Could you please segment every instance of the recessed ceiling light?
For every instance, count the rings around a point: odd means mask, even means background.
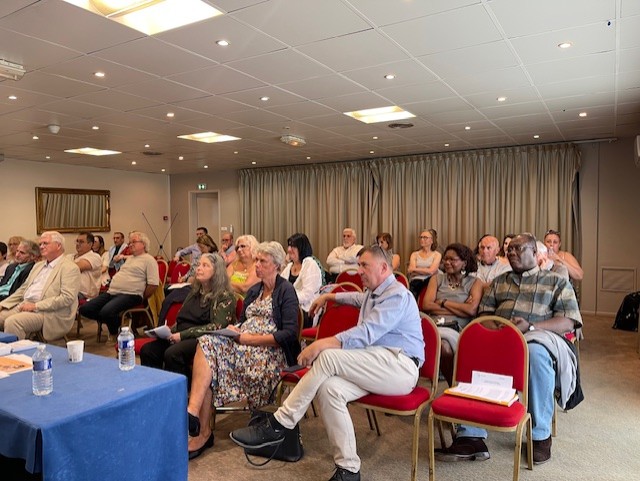
[[[103,78],[105,77],[105,73],[101,71],[98,71],[94,73],[94,77],[95,76],[99,78]]]
[[[449,147],[451,145],[449,143],[445,143],[444,145],[445,147]]]
[[[370,154],[374,154],[375,152],[376,151],[373,150],[369,151]]]
[[[226,40],[222,39],[217,41],[216,42],[217,45],[225,47],[230,45],[230,43]]]
[[[471,130],[471,127],[469,126],[465,126],[465,130]]]
[[[572,43],[570,42],[563,42],[559,44],[558,43],[558,47],[562,49],[566,49],[572,47]]]
[[[390,106],[386,107],[376,108],[349,112],[344,112],[344,114],[364,123],[370,124],[380,122],[406,119],[415,117],[415,115],[397,106]]]
[[[179,138],[207,143],[225,142],[226,141],[240,140],[240,138],[228,135],[220,134],[212,132],[200,132],[202,133],[197,133],[178,136]]]
[[[51,157],[47,155],[45,158],[45,159],[50,160]]]
[[[311,157],[309,156],[306,157],[307,160],[311,160]]]
[[[393,74],[387,74],[383,77],[388,80],[392,80],[395,79],[396,76]]]
[[[168,112],[166,115],[166,117],[170,118],[174,118],[175,114],[172,112]]]
[[[153,35],[165,31],[217,16],[223,13],[201,0],[166,0],[162,1],[120,0],[116,1],[94,0],[64,0],[67,2],[90,11],[137,30],[148,35]]]
[[[37,135],[33,135],[32,138],[34,140],[39,140],[39,137]]]
[[[540,135],[536,134],[532,137],[535,139],[539,139],[540,137]]]
[[[588,113],[587,115],[587,112],[580,112],[579,115],[579,117],[587,117]]]
[[[94,126],[96,125],[92,126],[92,130],[99,130],[99,126]]]
[[[184,158],[183,156],[179,156],[178,159],[179,160],[181,161],[185,159]]]
[[[265,102],[269,100],[270,98],[268,96],[264,96],[260,98],[261,101],[265,101]]]
[[[500,96],[499,98],[498,96],[496,100],[499,102],[503,102],[507,100],[507,97],[503,96]]]
[[[252,165],[256,165],[258,163],[256,161],[252,161],[251,163]]]
[[[240,153],[237,151],[232,152],[235,154],[236,154]]]
[[[163,168],[162,170],[161,168],[161,172],[165,172],[167,170]]]
[[[146,148],[150,148],[150,144],[145,144],[144,147]]]
[[[208,169],[208,165],[204,165],[204,168],[207,169]]]
[[[82,148],[65,150],[65,152],[70,153],[76,153],[88,155],[98,156],[109,155],[120,154],[120,151],[116,151],[99,149],[88,147],[84,147]]]
[[[12,100],[17,100],[17,96],[13,95],[11,95],[7,97],[9,98],[7,99]]]
[[[372,140],[378,140],[378,136],[374,136],[373,135]]]
[[[137,165],[137,162],[136,161],[132,161],[131,164],[132,165]]]

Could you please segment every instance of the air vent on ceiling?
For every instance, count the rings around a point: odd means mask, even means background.
[[[153,151],[143,151],[142,153],[143,155],[152,156],[158,156],[163,154],[161,152]]]
[[[414,124],[410,123],[400,122],[396,122],[398,123],[392,123],[388,125],[389,128],[394,129],[405,129],[410,128],[414,126]]]

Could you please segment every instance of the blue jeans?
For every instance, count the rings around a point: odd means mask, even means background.
[[[551,436],[551,426],[554,410],[555,371],[553,365],[553,360],[548,352],[541,344],[529,343],[529,373],[528,410],[532,417],[532,439],[538,441],[545,440]],[[481,428],[471,426],[459,425],[456,437],[478,437],[486,439],[487,431]]]

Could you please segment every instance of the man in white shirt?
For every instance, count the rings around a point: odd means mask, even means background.
[[[80,232],[75,242],[76,250],[76,254],[69,254],[69,258],[77,265],[80,270],[81,276],[79,293],[79,297],[83,299],[87,299],[95,297],[98,295],[101,283],[102,257],[91,249],[94,241],[94,235],[88,232]]]
[[[349,270],[358,270],[357,255],[363,247],[362,245],[356,243],[356,233],[354,229],[350,228],[345,228],[342,235],[343,239],[343,244],[333,249],[327,258],[327,265],[329,269],[329,273],[333,275],[333,282],[339,273]]]
[[[33,267],[25,283],[10,296],[0,303],[0,330],[14,334],[20,339],[26,338],[28,334],[42,330],[45,340],[53,340],[63,337],[69,330],[74,322],[78,303],[78,291],[80,283],[80,272],[77,266],[64,255],[64,237],[54,230],[42,233],[40,240],[40,252],[43,259]]]
[[[499,249],[499,240],[495,237],[491,235],[485,235],[480,240],[478,246],[478,268],[476,272],[469,274],[481,281],[484,289],[487,290],[493,280],[499,275],[512,270],[510,265],[500,262],[497,256]]]

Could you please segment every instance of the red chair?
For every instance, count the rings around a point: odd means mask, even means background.
[[[327,290],[326,292],[336,293],[345,292],[361,292],[361,289],[356,285],[350,282],[345,282],[340,284],[334,284],[332,288]],[[319,323],[315,326],[304,328],[300,331],[300,339],[309,342],[313,342],[317,337],[318,329]],[[336,303],[333,302],[328,302],[325,310],[329,308]]]
[[[420,370],[420,378],[428,382],[429,387],[417,386],[408,395],[391,396],[375,394],[368,394],[351,403],[354,406],[364,407],[368,415],[372,412],[376,430],[380,436],[378,422],[374,412],[381,412],[401,416],[414,416],[413,430],[412,461],[411,480],[415,481],[417,476],[418,451],[420,422],[422,413],[434,399],[438,388],[438,379],[441,342],[439,332],[435,323],[427,316],[422,316],[422,329],[425,345],[425,361]],[[370,424],[371,428],[371,417],[369,417]]]
[[[166,261],[165,260],[160,258],[161,259],[156,259],[157,261],[158,266],[159,274],[160,285],[163,286],[166,282],[168,269],[168,265]]]
[[[407,290],[409,287],[409,283],[408,279],[403,273],[398,271],[394,271],[394,274],[398,282],[399,282],[404,285]]]
[[[336,279],[336,283],[340,283],[349,282],[354,284],[358,286],[362,291],[364,288],[361,278],[357,270],[349,270],[342,272],[338,275]]]
[[[179,278],[187,274],[190,268],[190,264],[184,261],[177,264],[174,268],[171,273],[169,284],[174,284],[179,282]]]
[[[173,271],[176,266],[178,263],[178,262],[172,259],[168,264],[167,275],[167,279],[170,279]]]
[[[420,292],[417,302],[419,310],[422,312],[426,312],[426,310],[424,306],[425,302],[428,283],[427,283]]]
[[[171,328],[176,322],[178,313],[182,307],[183,303],[173,303],[169,308],[165,320],[167,326]],[[138,356],[142,347],[146,344],[155,340],[154,338],[146,337],[142,338],[136,338],[134,341],[134,346],[135,352]],[[117,351],[117,345],[116,348]]]
[[[529,359],[527,343],[522,333],[512,322],[497,316],[483,316],[472,321],[461,332],[456,356],[453,381],[455,386],[458,382],[471,382],[472,372],[476,371],[511,376],[513,380],[513,386],[520,394],[520,400],[508,407],[503,405],[446,394],[442,395],[433,401],[428,418],[429,440],[429,480],[435,481],[434,426],[435,421],[469,425],[502,432],[516,432],[513,479],[517,481],[519,477],[522,436],[525,425],[527,430],[527,453],[528,469],[533,470],[532,424],[530,415],[527,411]],[[482,324],[487,321],[492,322],[492,326],[488,327]]]

